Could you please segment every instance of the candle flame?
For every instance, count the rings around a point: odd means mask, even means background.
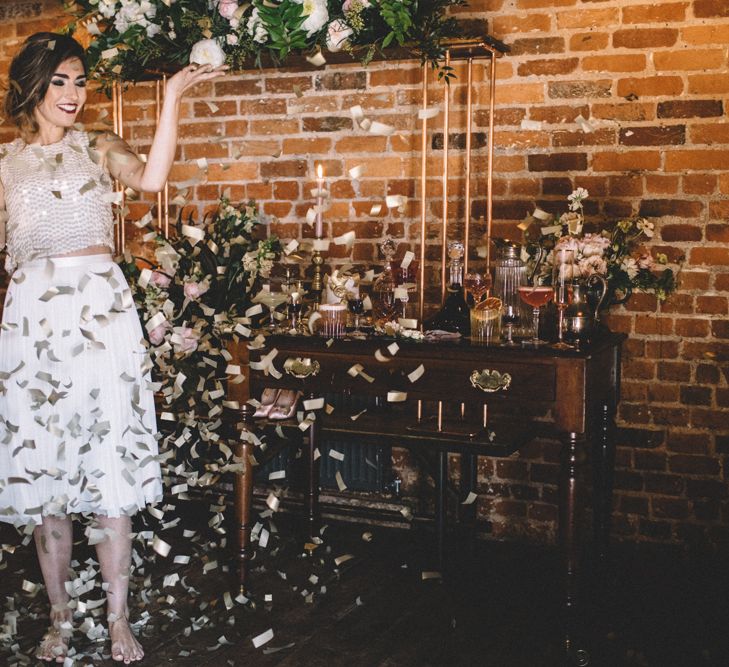
[[[318,179],[322,179],[323,177],[323,168],[321,164],[320,163],[317,167],[317,175]]]

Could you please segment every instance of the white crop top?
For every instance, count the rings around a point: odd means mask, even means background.
[[[10,271],[24,262],[34,258],[65,254],[95,245],[105,245],[114,250],[112,201],[114,197],[111,179],[100,164],[98,153],[90,146],[88,133],[69,129],[61,141],[43,146],[26,144],[21,138],[0,146],[0,180],[3,186],[7,212],[6,233],[7,253],[6,270]]]

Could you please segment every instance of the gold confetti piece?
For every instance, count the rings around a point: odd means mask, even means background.
[[[366,412],[367,412],[367,409],[363,409],[363,410],[356,414],[350,416],[350,418],[352,421],[356,421],[360,416]]]
[[[436,571],[423,571],[421,574],[422,580],[432,580],[441,579],[442,577],[441,573]]]
[[[518,229],[522,231],[527,231],[532,224],[534,220],[532,216],[527,216],[524,220],[517,225]],[[479,252],[479,257],[485,258],[487,253],[486,254],[486,249],[484,246],[483,251],[483,256],[480,252],[481,248],[476,248]]]
[[[417,319],[409,318],[398,318],[398,322],[401,327],[407,329],[417,329],[418,325]]]
[[[387,396],[387,402],[403,402],[407,400],[407,393],[399,391],[388,391]]]
[[[337,484],[339,491],[341,492],[346,491],[347,487],[342,477],[341,472],[337,470],[335,474],[335,480]]]
[[[52,190],[51,192],[55,198],[56,197],[58,199],[62,199],[62,194],[60,191]]]
[[[532,214],[533,217],[544,221],[551,219],[552,216],[538,207],[536,207]]]
[[[541,234],[544,236],[561,232],[562,226],[560,225],[553,225],[551,226],[546,226],[541,229]]]
[[[410,382],[413,383],[420,379],[425,372],[425,368],[423,364],[421,364],[407,376]]]
[[[377,361],[380,362],[387,362],[391,361],[391,359],[385,356],[379,348],[375,351],[374,355]]]
[[[101,58],[104,60],[108,60],[112,59],[120,53],[116,47],[112,47],[114,48],[107,49],[101,52]]]
[[[94,179],[91,179],[79,189],[79,194],[82,195],[98,186]]]
[[[273,493],[269,493],[266,502],[267,506],[274,512],[278,510],[280,503],[279,498]]]
[[[467,505],[469,505],[473,503],[477,498],[477,494],[472,491],[470,491],[468,495],[464,501],[460,504]]]
[[[336,566],[340,566],[342,564],[354,558],[354,555],[350,554],[344,554],[340,556],[335,558],[334,562]]]

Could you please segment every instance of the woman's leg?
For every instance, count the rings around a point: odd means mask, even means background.
[[[107,608],[109,620],[109,629],[112,645],[112,659],[127,663],[143,659],[144,654],[142,648],[134,636],[129,625],[127,600],[131,561],[131,519],[127,516],[114,518],[98,515],[97,519],[99,528],[105,530],[107,534],[106,539],[96,545],[97,554],[101,569],[103,581],[108,584],[107,595]]]
[[[72,522],[70,516],[60,517],[48,516],[43,518],[43,524],[34,528],[34,537],[39,561],[51,608],[50,615],[50,628],[44,637],[36,655],[42,660],[49,661],[63,662],[67,652],[70,633],[69,629],[62,629],[61,624],[72,620],[72,612],[68,605],[69,597],[65,585],[69,578],[72,549]]]

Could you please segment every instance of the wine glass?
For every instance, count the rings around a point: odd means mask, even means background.
[[[359,290],[355,292],[348,292],[347,297],[347,303],[349,311],[354,316],[354,329],[352,333],[356,335],[362,334],[360,327],[360,318],[364,311],[364,301],[362,293]]]
[[[553,262],[552,283],[554,291],[554,299],[558,312],[558,342],[553,345],[557,349],[570,349],[574,347],[564,342],[563,335],[564,312],[572,300],[575,263],[575,250],[567,248],[555,248],[553,255]]]
[[[506,330],[506,339],[503,344],[506,346],[516,346],[517,344],[513,339],[513,331],[514,325],[518,323],[520,319],[520,314],[518,310],[518,304],[510,304],[504,303],[503,307],[502,322]]]
[[[275,311],[277,307],[287,301],[288,295],[283,292],[274,292],[269,289],[263,289],[253,300],[268,306],[270,320],[268,325],[266,328],[273,332],[276,331],[277,327],[275,320]]]
[[[540,308],[548,303],[554,296],[554,291],[552,287],[536,284],[532,286],[518,286],[519,295],[522,300],[533,308],[533,322],[534,334],[531,340],[522,342],[525,345],[530,345],[536,347],[546,344],[548,342],[539,339],[539,330]]]
[[[473,295],[475,303],[477,304],[481,301],[482,297],[490,291],[492,284],[491,276],[489,272],[487,272],[483,275],[474,271],[469,271],[464,278],[464,289]]]

